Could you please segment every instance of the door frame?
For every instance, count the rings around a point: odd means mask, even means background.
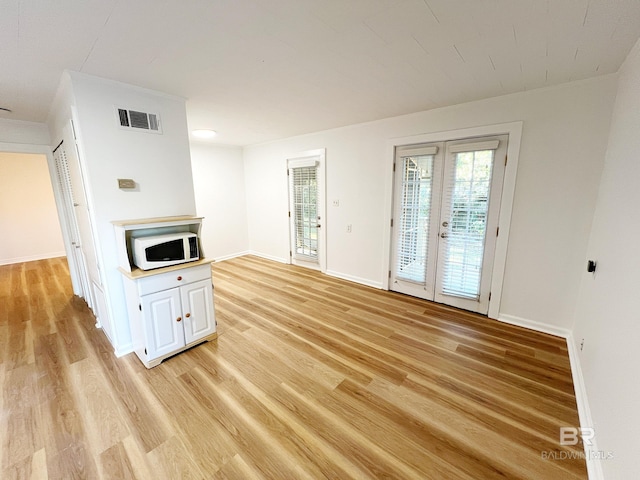
[[[288,173],[289,167],[289,162],[303,159],[311,157],[318,157],[318,162],[317,169],[318,203],[317,208],[320,227],[318,233],[318,268],[322,273],[326,273],[327,243],[326,226],[327,228],[326,209],[326,148],[320,148],[299,152],[293,155],[288,156],[286,160],[286,168]],[[288,264],[294,264],[293,253],[293,239],[291,225],[292,219],[288,217],[289,259]],[[291,203],[290,180],[287,175],[287,211],[290,212],[291,208]],[[315,268],[312,264],[304,265],[304,262],[300,262],[299,265]]]
[[[77,267],[74,262],[72,249],[69,233],[66,227],[66,217],[61,208],[61,195],[56,179],[55,163],[51,147],[47,145],[27,144],[0,142],[0,151],[9,153],[36,154],[41,154],[46,156],[47,164],[56,206],[57,213],[63,239],[67,260],[69,264],[69,271],[74,294],[78,295],[81,293],[80,280],[76,272]]]
[[[523,121],[512,122],[445,131],[393,138],[387,141],[385,181],[385,223],[383,237],[383,255],[382,262],[383,282],[382,289],[389,290],[390,279],[388,274],[391,270],[391,237],[392,233],[391,222],[393,215],[393,196],[394,178],[393,165],[396,147],[448,141],[468,138],[501,135],[509,135],[507,154],[508,161],[505,169],[499,221],[500,233],[496,242],[491,285],[491,297],[489,303],[488,317],[494,319],[499,317],[506,262],[506,258],[515,190],[519,155],[522,133]]]

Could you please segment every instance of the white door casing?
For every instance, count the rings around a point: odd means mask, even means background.
[[[392,243],[391,224],[393,217],[393,207],[394,177],[393,166],[396,148],[405,146],[448,141],[454,139],[470,138],[505,134],[509,136],[507,151],[508,161],[505,170],[499,219],[500,233],[496,240],[495,253],[492,272],[491,291],[488,313],[489,318],[498,319],[500,315],[500,309],[506,265],[506,261],[516,183],[523,126],[522,120],[512,122],[419,134],[403,137],[387,139],[386,156],[389,160],[386,167],[385,192],[384,233],[382,237],[383,246],[380,264],[383,289],[389,289],[391,282]]]

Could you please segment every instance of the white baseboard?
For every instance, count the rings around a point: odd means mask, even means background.
[[[288,258],[278,257],[266,254],[261,253],[256,251],[251,250],[247,252],[244,254],[252,255],[263,258],[269,260],[275,261],[280,263],[289,264],[290,262]]]
[[[29,256],[18,257],[5,259],[0,259],[0,265],[6,265],[34,261],[53,258],[62,257],[66,256],[66,254],[63,250],[62,252],[54,252],[48,253]]]
[[[118,347],[114,347],[114,353],[117,359],[130,353],[134,352],[133,343],[129,342],[125,344]],[[102,332],[108,340],[111,345],[113,346],[112,340],[102,326],[101,326],[99,322],[94,326],[98,329],[102,331]]]
[[[325,274],[334,277],[349,281],[363,285],[368,286],[379,289],[383,289],[383,286],[381,282],[374,282],[370,280],[338,272],[326,270]]]
[[[567,338],[567,342],[576,400],[578,410],[580,425],[582,428],[594,426],[589,405],[586,388],[582,371],[579,350],[571,333]],[[598,452],[596,437],[591,440],[592,445],[588,448],[585,444],[585,448],[586,463],[588,472],[588,478],[591,480],[604,480],[601,461],[593,454]]]
[[[247,255],[251,254],[251,252],[247,250],[248,251],[244,251],[232,254],[222,256],[218,257],[215,257],[213,261],[216,262],[220,262]]]
[[[133,344],[131,342],[127,344],[126,344],[115,349],[114,352],[116,357],[119,358],[130,353],[134,352]]]
[[[327,275],[371,287],[379,289],[384,289],[382,282],[374,282],[370,280],[333,271],[328,270],[324,272]],[[250,250],[237,255],[235,256],[252,255],[266,259],[282,263],[289,264],[291,263],[288,258],[277,257]]]
[[[515,316],[506,314],[499,314],[497,320],[502,322],[540,332],[560,337],[566,339],[571,335],[571,331],[568,329],[560,327]]]
[[[590,409],[580,361],[579,351],[575,343],[571,330],[510,315],[501,314],[498,318],[499,321],[514,325],[564,338],[566,340],[570,363],[579,418],[581,428],[593,427],[593,422]],[[598,449],[594,438],[590,447],[585,446],[585,455],[589,480],[604,480],[601,462],[597,457]]]

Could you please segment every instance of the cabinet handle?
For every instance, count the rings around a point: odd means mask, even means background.
[[[182,317],[178,317],[176,321],[179,322],[182,320]]]
[[[191,316],[190,313],[188,313],[184,315],[186,316],[184,317],[189,318]]]
[[[178,276],[177,279],[179,281],[183,280],[182,279],[182,276]]]

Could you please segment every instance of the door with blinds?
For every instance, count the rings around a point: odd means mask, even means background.
[[[508,136],[501,136],[401,147],[397,147],[394,168],[394,208],[392,230],[392,245],[391,290],[484,314],[488,312],[492,271],[504,174]]]
[[[323,169],[324,151],[313,151],[307,156],[288,160],[290,240],[290,248],[291,262],[294,264],[324,271],[324,260],[322,224],[324,202],[323,197]]]

